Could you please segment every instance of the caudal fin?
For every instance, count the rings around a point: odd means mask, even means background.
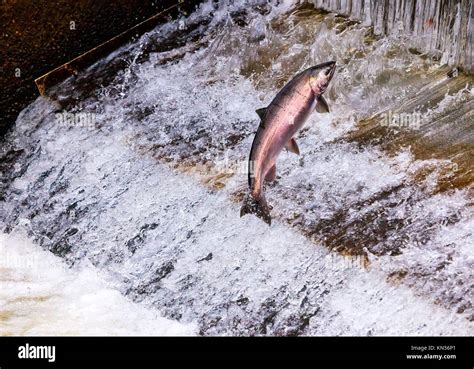
[[[257,200],[249,194],[244,200],[240,213],[241,217],[247,214],[253,214],[264,221],[269,225],[271,225],[270,207],[268,206],[264,197]]]

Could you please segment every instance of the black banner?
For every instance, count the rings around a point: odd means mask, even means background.
[[[210,337],[5,337],[0,339],[0,369],[21,368],[97,368],[112,367],[149,368],[194,368],[202,366],[208,368],[260,368],[264,367],[283,368],[428,368],[470,369],[474,368],[473,337],[467,337],[311,337],[254,337],[250,338]]]

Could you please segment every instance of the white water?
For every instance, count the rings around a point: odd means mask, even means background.
[[[104,277],[98,270],[89,265],[69,269],[61,259],[40,248],[23,234],[6,235],[0,233],[0,335],[149,335],[196,335],[196,326],[191,324],[185,325],[161,317],[154,311],[133,303],[120,294]]]
[[[339,34],[336,17],[292,13],[295,5],[290,1],[269,8],[267,16],[250,9],[244,17],[249,27],[239,27],[229,13],[245,6],[239,3],[212,8],[210,2],[184,22],[186,27],[214,13],[210,22],[199,31],[209,43],[196,49],[190,41],[183,47],[186,55],[171,62],[164,62],[171,52],[153,52],[143,61],[138,61],[143,50],[179,26],[174,21],[148,34],[122,50],[130,67],[118,73],[113,82],[79,99],[72,111],[95,113],[96,121],[92,127],[59,126],[55,114],[59,102],[41,97],[21,114],[9,141],[27,152],[12,169],[16,177],[9,187],[0,220],[2,228],[27,230],[36,243],[7,249],[19,258],[37,249],[41,259],[50,260],[63,283],[58,287],[54,279],[40,273],[38,281],[26,270],[11,270],[17,281],[29,277],[49,299],[31,299],[20,315],[5,315],[9,334],[39,333],[95,334],[89,330],[102,329],[103,334],[194,333],[208,334],[415,335],[468,335],[473,333],[472,312],[472,214],[465,191],[432,195],[436,172],[416,184],[412,178],[419,168],[444,165],[438,161],[420,162],[407,149],[390,157],[377,148],[332,142],[354,127],[355,122],[390,104],[403,104],[403,99],[425,82],[423,74],[434,68],[392,40],[383,39],[371,44],[364,43],[365,27],[356,26]],[[333,113],[313,116],[298,139],[302,157],[283,153],[278,164],[278,182],[267,190],[275,219],[271,229],[254,217],[239,218],[239,193],[246,188],[246,175],[242,171],[225,176],[226,165],[245,162],[258,121],[254,110],[267,104],[286,80],[303,67],[336,58],[340,67],[326,94]],[[346,229],[356,246],[365,246],[371,270],[357,266],[345,267],[342,256],[329,257],[324,238],[358,220],[361,224]],[[84,74],[84,80],[68,81],[58,88],[59,99],[82,90],[84,81],[111,72],[107,61]],[[286,221],[310,231],[328,220],[329,227],[311,241]],[[400,222],[398,230],[381,235],[376,222]],[[102,320],[105,296],[110,296],[119,308]],[[69,270],[55,258],[39,250],[39,244],[64,258],[74,268]],[[7,290],[5,311],[14,311],[16,290]],[[399,185],[402,189],[378,200],[377,195]],[[340,211],[347,213],[344,222],[333,221]],[[452,100],[449,96],[438,109],[449,108]],[[370,211],[377,211],[376,219],[363,220]],[[181,322],[176,326],[155,314]],[[77,301],[64,310],[62,301]],[[392,275],[406,273],[403,283]],[[92,291],[91,305],[82,303]],[[460,219],[454,223],[446,221],[455,216]]]
[[[384,281],[384,274],[373,270],[366,270],[359,260],[328,253],[323,247],[318,247],[278,222],[271,228],[262,227],[259,220],[250,216],[242,220],[237,217],[238,206],[230,203],[221,195],[211,195],[192,179],[171,173],[164,166],[159,168],[145,188],[137,182],[128,190],[138,197],[142,192],[150,194],[138,208],[146,213],[170,207],[169,219],[162,219],[161,231],[141,249],[121,263],[108,266],[108,276],[137,277],[136,284],[153,279],[153,264],[159,265],[166,253],[179,254],[179,259],[170,275],[159,290],[144,297],[142,303],[152,303],[168,294],[175,294],[171,311],[178,309],[185,321],[195,317],[197,312],[208,310],[206,319],[212,321],[218,317],[235,322],[235,333],[248,334],[254,332],[253,314],[269,315],[271,304],[283,307],[265,328],[276,334],[290,334],[302,324],[298,314],[308,318],[305,334],[320,335],[468,335],[474,332],[473,324],[417,296],[406,287]],[[70,270],[57,258],[42,250],[23,238],[3,235],[0,244],[4,258],[13,268],[2,269],[2,300],[7,302],[1,308],[7,324],[3,329],[4,334],[192,334],[194,325],[181,325],[158,317],[145,308],[133,304],[105,284],[93,266],[75,267]],[[121,202],[115,211],[108,211],[102,215],[104,223],[113,227],[110,232],[116,234],[124,231],[122,222],[113,223],[110,218],[117,212],[130,219],[139,209],[131,203]],[[184,198],[195,205],[193,213],[185,213],[178,207]],[[168,195],[166,200],[153,199],[157,182]],[[172,251],[168,235],[178,235],[181,247]],[[188,238],[187,234],[202,216],[198,233]],[[208,329],[207,334],[224,334],[218,327]],[[203,260],[211,251],[213,255],[212,260]],[[188,293],[190,278],[195,284]],[[108,253],[112,253],[114,246],[111,242]],[[269,312],[261,311],[268,304]],[[226,303],[225,308],[215,308]],[[247,232],[239,231],[242,226]]]

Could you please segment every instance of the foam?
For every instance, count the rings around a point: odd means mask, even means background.
[[[164,335],[168,336],[179,335],[196,335],[196,328],[194,324],[182,324],[162,317],[155,311],[130,301],[117,290],[92,266],[86,265],[68,268],[62,260],[43,250],[23,234],[0,234],[0,322],[0,335]]]

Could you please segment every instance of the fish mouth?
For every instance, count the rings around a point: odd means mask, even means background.
[[[334,74],[336,67],[336,61],[335,60],[331,61],[319,64],[312,67],[309,69],[313,71],[324,70],[325,75],[328,76],[329,79],[331,79]]]
[[[315,70],[319,69],[323,69],[327,67],[330,67],[331,69],[335,69],[336,63],[336,61],[332,60],[334,61],[325,62],[314,66],[309,69]]]
[[[336,61],[330,61],[327,66],[329,67],[325,72],[328,76],[332,77],[335,71],[336,67]]]

